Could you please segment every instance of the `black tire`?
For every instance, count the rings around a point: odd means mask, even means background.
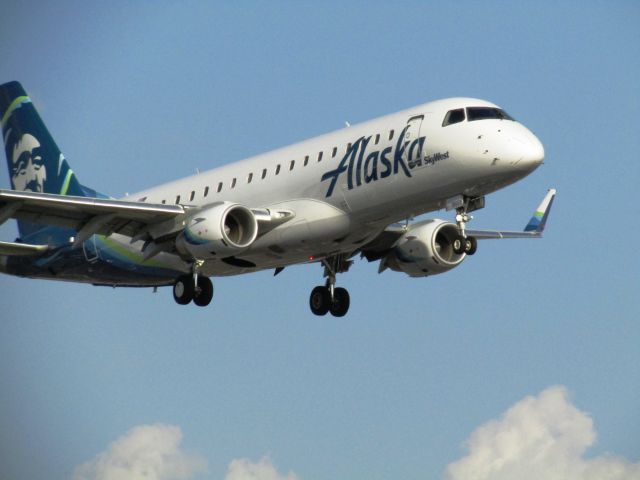
[[[329,310],[331,303],[330,294],[328,288],[323,286],[317,286],[312,290],[309,301],[310,306],[312,313],[319,316],[326,315]]]
[[[181,305],[185,305],[191,302],[194,297],[195,289],[192,276],[187,275],[179,277],[173,287],[173,293],[174,299],[177,303]]]
[[[466,255],[473,255],[477,250],[477,241],[475,237],[467,237],[465,243],[465,247],[464,251]]]
[[[461,235],[457,235],[454,239],[452,243],[453,250],[455,254],[460,254],[464,253],[465,247],[465,242],[466,238]]]
[[[343,317],[348,312],[350,304],[350,296],[347,290],[343,288],[334,288],[334,298],[332,303],[330,309],[331,314],[336,317]]]
[[[211,280],[207,277],[199,275],[198,278],[198,289],[196,289],[193,300],[196,305],[202,307],[209,305],[213,297],[214,289]]]

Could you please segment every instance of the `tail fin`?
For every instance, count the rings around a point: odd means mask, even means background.
[[[12,189],[22,191],[31,191],[69,195],[86,196],[86,193],[65,159],[20,83],[14,81],[0,85],[0,109],[2,132]],[[18,221],[18,228],[22,237],[27,236],[43,227],[26,222]]]
[[[542,233],[546,224],[547,219],[556,194],[556,189],[550,189],[534,213],[528,224],[524,228],[524,232],[533,232]]]

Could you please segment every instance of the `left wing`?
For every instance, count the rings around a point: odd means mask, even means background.
[[[186,208],[180,205],[149,204],[119,200],[61,195],[26,191],[0,190],[0,224],[10,218],[14,218],[40,224],[70,228],[79,231],[75,241],[79,243],[93,234],[109,235],[113,232],[133,237],[145,231],[149,225],[172,221],[186,212]]]
[[[155,245],[150,250],[149,256],[171,248],[167,240],[176,235],[184,229],[187,216],[212,205],[201,207],[192,207],[180,205],[153,204],[121,200],[61,195],[26,191],[0,190],[0,225],[10,218],[24,220],[38,224],[63,227],[77,230],[73,244],[78,245],[94,234],[107,235],[118,233],[132,238],[132,242],[138,240],[148,240],[148,246]],[[293,218],[296,214],[291,210],[250,209],[258,222],[260,235]],[[25,255],[37,255],[45,251],[49,246],[0,242],[0,254]],[[154,244],[153,240],[159,240],[158,245]]]

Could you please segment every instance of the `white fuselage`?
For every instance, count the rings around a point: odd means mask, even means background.
[[[540,142],[525,126],[513,120],[488,118],[474,121],[466,120],[442,126],[447,112],[468,107],[498,107],[486,101],[467,98],[452,98],[428,103],[333,132],[140,192],[127,198],[150,203],[180,204],[198,208],[219,202],[235,202],[251,208],[293,211],[296,217],[261,236],[241,257],[255,264],[256,268],[238,269],[215,259],[206,260],[202,270],[206,275],[225,275],[283,266],[353,251],[376,236],[390,223],[443,208],[447,200],[458,195],[479,197],[513,183],[533,171],[544,159],[544,151]],[[142,242],[137,242],[133,248],[141,248]]]

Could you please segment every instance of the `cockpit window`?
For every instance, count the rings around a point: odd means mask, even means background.
[[[464,109],[460,108],[460,109],[451,110],[446,114],[442,125],[443,127],[449,125],[465,121],[465,114]]]
[[[469,121],[488,119],[515,120],[507,114],[504,110],[496,108],[490,107],[467,107],[467,117]]]

